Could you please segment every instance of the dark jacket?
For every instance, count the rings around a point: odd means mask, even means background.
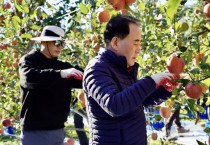
[[[74,67],[67,62],[63,62],[56,59],[49,59],[44,56],[39,50],[33,50],[21,58],[19,63],[20,85],[20,89],[22,100],[22,104],[23,104],[20,115],[21,123],[23,130],[49,130],[62,128],[64,127],[64,123],[67,119],[70,109],[71,92],[71,88],[82,88],[82,81],[75,80],[74,78],[66,79],[61,78],[60,73],[60,69],[66,69]]]
[[[83,82],[83,86],[87,99],[87,110],[89,119],[90,129],[90,145],[147,145],[146,124],[144,110],[144,106],[150,105],[157,104],[162,102],[172,95],[162,87],[156,88],[155,82],[151,77],[147,77],[137,80],[138,63],[135,64],[130,72],[127,71],[127,62],[125,57],[118,56],[110,50],[104,49],[100,49],[98,56],[91,60],[85,70],[84,78]]]

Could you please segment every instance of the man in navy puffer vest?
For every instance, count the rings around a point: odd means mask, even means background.
[[[163,72],[158,73],[151,76],[147,76],[137,81],[137,74],[139,65],[135,62],[141,49],[140,45],[141,39],[141,33],[138,20],[130,16],[122,15],[118,15],[111,18],[106,27],[104,34],[104,40],[106,44],[106,48],[101,48],[96,57],[90,61],[85,70],[83,80],[83,88],[86,95],[87,109],[90,127],[90,138],[89,145],[147,145],[146,124],[144,110],[144,106],[158,104],[166,100],[171,96],[171,92],[167,91],[163,86],[159,85],[163,79],[171,79],[173,75],[169,73]]]

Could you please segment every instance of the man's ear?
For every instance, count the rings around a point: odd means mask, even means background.
[[[119,41],[117,37],[113,37],[110,44],[111,44],[112,50],[113,48],[116,52],[118,48],[118,46],[117,48],[118,44],[118,40]]]

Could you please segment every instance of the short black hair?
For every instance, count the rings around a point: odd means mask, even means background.
[[[106,28],[104,32],[104,42],[107,44],[111,42],[109,41],[111,41],[113,37],[119,37],[120,39],[124,39],[129,33],[129,25],[130,23],[135,24],[138,26],[140,26],[140,21],[137,19],[129,15],[123,15],[119,14],[114,16],[109,20],[109,21],[106,26]]]

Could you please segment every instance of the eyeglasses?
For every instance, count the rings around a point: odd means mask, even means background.
[[[57,40],[55,42],[54,40],[54,45],[58,47],[60,46],[65,47],[65,43],[61,41]]]

